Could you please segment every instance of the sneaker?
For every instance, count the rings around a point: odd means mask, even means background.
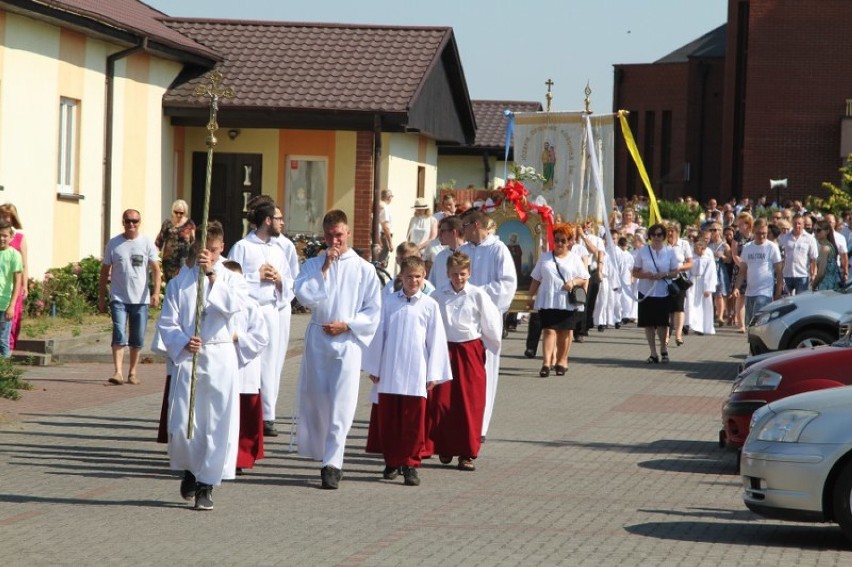
[[[400,472],[400,467],[394,467],[386,466],[383,472],[383,478],[387,480],[394,480],[399,476]]]
[[[213,510],[213,501],[212,497],[213,489],[212,485],[198,484],[195,494],[195,509],[200,510]]]
[[[339,482],[342,477],[342,471],[330,465],[327,465],[321,469],[322,489],[332,489],[336,490],[339,486]]]
[[[263,421],[263,431],[264,437],[277,437],[278,433],[275,427],[275,423],[273,419],[269,421]]]
[[[404,484],[408,486],[420,486],[420,480],[416,468],[412,467],[402,467],[402,471],[404,478]]]
[[[605,325],[597,325],[599,326],[597,328],[598,332],[603,332],[605,331],[606,327]]]
[[[621,328],[621,323],[617,322],[614,324],[614,328],[617,330]]]
[[[184,471],[184,475],[180,487],[180,492],[181,496],[184,500],[191,501],[195,497],[197,486],[197,481],[195,476],[189,471]]]

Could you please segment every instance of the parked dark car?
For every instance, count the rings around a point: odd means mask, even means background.
[[[852,315],[846,313],[841,322],[844,336],[829,346],[822,346],[792,350],[768,357],[760,357],[756,362],[743,364],[744,368],[735,380],[730,394],[722,409],[722,428],[720,432],[720,446],[738,449],[742,447],[749,432],[749,424],[754,411],[770,402],[799,393],[848,385],[852,385],[852,326]]]

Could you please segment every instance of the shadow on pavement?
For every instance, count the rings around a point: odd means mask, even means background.
[[[852,549],[852,545],[837,527],[819,524],[813,526],[785,524],[755,524],[740,522],[724,523],[676,521],[672,522],[651,522],[624,527],[631,534],[668,540],[704,543],[740,544],[746,546],[760,546],[794,548],[818,550],[823,549]]]

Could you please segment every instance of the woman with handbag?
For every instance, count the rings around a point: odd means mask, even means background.
[[[670,293],[671,279],[677,275],[679,264],[677,256],[672,248],[665,245],[666,227],[659,222],[648,229],[649,244],[638,251],[635,256],[633,275],[637,280],[639,301],[638,312],[638,326],[644,328],[647,342],[650,348],[650,355],[646,361],[650,363],[669,362],[667,347],[668,329],[672,300]],[[660,341],[660,356],[658,356],[655,335]]]
[[[531,274],[532,279],[529,290],[531,300],[526,307],[538,309],[540,315],[543,339],[543,364],[539,374],[542,378],[549,376],[552,366],[558,376],[564,375],[567,370],[568,358],[577,318],[586,315],[577,308],[585,302],[585,291],[589,278],[589,273],[578,255],[570,250],[574,242],[575,229],[568,223],[554,225],[554,250],[541,255]]]
[[[678,293],[672,296],[672,302],[671,333],[674,334],[676,345],[680,347],[683,343],[683,329],[686,318],[686,300],[687,290],[693,285],[687,276],[692,267],[693,261],[692,246],[688,241],[680,237],[681,225],[676,221],[670,221],[667,226],[666,245],[677,255],[678,265],[677,272],[672,279],[678,288]]]

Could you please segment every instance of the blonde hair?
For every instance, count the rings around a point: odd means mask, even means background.
[[[13,228],[18,229],[22,228],[18,215],[17,209],[14,204],[10,203],[6,203],[0,206],[0,216],[7,215],[10,217],[10,223]]]

